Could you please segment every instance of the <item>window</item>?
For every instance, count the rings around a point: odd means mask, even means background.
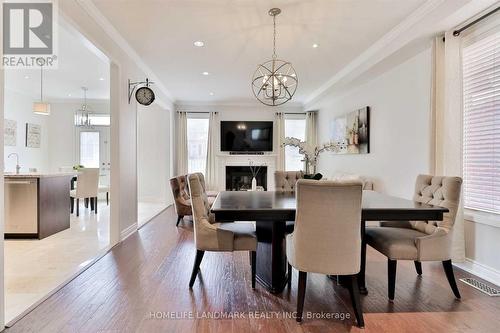
[[[205,118],[189,118],[188,114],[187,125],[188,155],[188,173],[201,172],[205,174],[208,139],[208,135],[209,119]]]
[[[301,141],[305,141],[306,129],[306,124],[305,115],[300,114],[298,115],[286,115],[285,122],[285,137],[292,137],[300,139]],[[304,169],[303,155],[299,154],[299,150],[297,147],[285,146],[285,171],[296,171]]]
[[[500,213],[500,31],[473,41],[466,44],[462,51],[463,65],[463,87],[464,121],[463,160],[464,178],[464,204],[466,208],[496,213]]]
[[[99,156],[100,146],[100,132],[95,132],[81,131],[80,134],[80,164],[87,168],[99,168],[100,162]]]

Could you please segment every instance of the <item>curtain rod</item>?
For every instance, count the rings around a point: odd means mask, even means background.
[[[461,32],[476,24],[481,21],[490,16],[496,12],[500,9],[500,7],[497,7],[497,8],[485,14],[473,21],[461,28],[454,31],[453,32],[453,36],[459,36]]]

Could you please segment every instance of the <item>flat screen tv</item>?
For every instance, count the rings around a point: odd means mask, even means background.
[[[273,151],[273,121],[221,121],[221,151],[232,152],[238,152]]]

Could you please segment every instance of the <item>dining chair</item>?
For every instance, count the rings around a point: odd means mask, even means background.
[[[394,301],[397,263],[398,260],[410,260],[414,261],[417,274],[422,275],[421,261],[441,261],[449,284],[456,298],[461,298],[454,276],[451,258],[452,232],[456,217],[460,198],[462,179],[458,177],[447,177],[427,175],[419,175],[416,180],[415,191],[413,201],[448,208],[449,212],[444,214],[443,221],[413,221],[391,222],[380,222],[380,227],[367,227],[365,237],[367,244],[386,256],[388,260],[388,297],[390,301]]]
[[[286,250],[288,262],[299,271],[297,307],[297,321],[301,323],[305,297],[307,273],[318,273],[328,275],[341,275],[350,276],[348,286],[351,300],[358,326],[363,328],[364,324],[362,309],[359,298],[359,290],[357,280],[357,275],[360,271],[361,257],[361,218],[362,184],[360,180],[344,181],[319,181],[303,179],[297,181],[296,199],[297,203],[294,233],[288,234],[286,241],[287,246]]]
[[[80,169],[77,177],[77,184],[76,189],[70,190],[71,206],[71,214],[74,210],[75,200],[76,198],[76,216],[79,216],[79,205],[80,199],[91,199],[93,208],[96,214],[97,212],[97,200],[98,192],[99,172],[99,168],[84,168]]]
[[[188,175],[180,175],[170,179],[170,184],[174,200],[174,206],[176,213],[178,217],[177,219],[176,226],[181,222],[185,216],[192,216],[192,205],[190,196],[189,191],[187,179]],[[213,204],[218,193],[213,191],[206,191],[209,204]],[[201,185],[205,190],[205,181],[204,177],[202,173],[196,173],[200,180]]]
[[[274,175],[275,183],[275,191],[280,192],[295,192],[296,182],[300,179],[304,178],[304,171],[275,171]]]
[[[252,288],[255,288],[256,260],[256,253],[257,243],[254,224],[250,222],[226,223],[221,223],[211,222],[210,216],[210,207],[207,196],[203,187],[197,174],[190,174],[188,177],[188,182],[193,211],[194,231],[194,236],[196,251],[196,255],[190,280],[189,287],[192,288],[199,270],[205,251],[225,252],[242,251],[250,251],[251,263]]]

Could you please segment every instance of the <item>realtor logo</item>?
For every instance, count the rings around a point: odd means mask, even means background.
[[[54,53],[55,47],[55,19],[55,5],[53,1],[39,1],[35,2],[3,2],[3,54],[2,65],[4,68],[45,66],[54,68],[56,57]]]

